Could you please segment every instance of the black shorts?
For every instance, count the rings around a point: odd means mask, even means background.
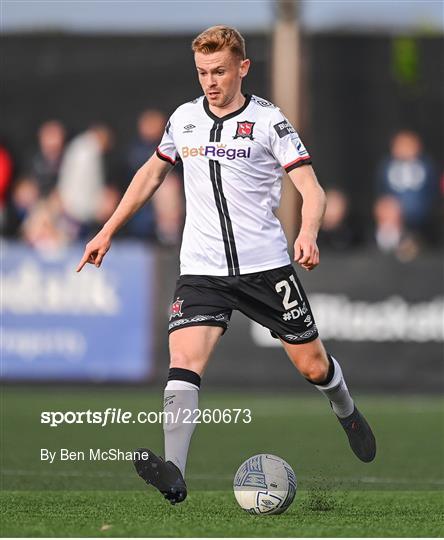
[[[233,310],[238,310],[254,321],[269,329],[273,337],[280,338],[287,343],[306,343],[318,338],[318,333],[308,300],[292,265],[288,265],[283,267],[265,271],[237,276],[224,277],[199,275],[183,275],[179,277],[170,310],[169,333],[179,329],[191,326],[220,326],[226,331]]]

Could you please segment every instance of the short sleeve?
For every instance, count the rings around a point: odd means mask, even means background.
[[[157,156],[162,160],[168,162],[173,165],[175,165],[178,157],[173,135],[173,129],[172,116],[167,123],[165,129],[164,134],[160,143],[156,151]]]
[[[295,129],[277,108],[271,120],[270,131],[271,149],[274,156],[287,173],[300,166],[313,163],[308,152]]]

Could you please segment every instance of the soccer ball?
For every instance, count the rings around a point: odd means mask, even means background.
[[[297,484],[295,473],[289,464],[279,457],[268,454],[258,454],[248,459],[239,467],[234,479],[234,494],[239,505],[248,513],[260,515],[266,514],[270,515],[283,513],[291,504],[296,494]]]

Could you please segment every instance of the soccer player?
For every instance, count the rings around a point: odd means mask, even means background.
[[[325,195],[315,176],[309,155],[296,131],[278,108],[264,99],[241,93],[242,80],[248,73],[250,61],[246,56],[244,39],[235,29],[217,25],[208,29],[194,39],[192,46],[198,76],[204,95],[177,108],[170,118],[156,153],[138,170],[115,212],[97,235],[88,243],[78,267],[79,272],[87,262],[100,267],[114,234],[155,192],[172,166],[180,159],[183,164],[186,201],[186,219],[180,257],[180,274],[171,306],[169,330],[170,368],[164,396],[165,411],[177,414],[184,409],[197,410],[201,377],[213,350],[228,326],[232,310],[236,309],[269,329],[274,337],[279,339],[292,362],[302,375],[326,396],[346,433],[353,452],[364,462],[373,461],[376,451],[375,439],[367,422],[357,409],[347,387],[338,361],[326,352],[320,339],[307,297],[290,261],[282,228],[274,213],[279,203],[282,174],[286,171],[303,199],[301,228],[294,244],[294,260],[304,269],[310,271],[320,263],[316,239],[325,209]],[[187,494],[184,478],[188,448],[195,424],[165,420],[165,461],[146,448],[149,459],[135,459],[136,471],[147,483],[153,485],[173,504],[184,500]]]

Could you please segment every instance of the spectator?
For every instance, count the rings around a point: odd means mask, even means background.
[[[419,243],[426,235],[426,230],[434,202],[434,197],[438,190],[438,180],[430,159],[423,154],[423,149],[420,137],[413,131],[402,130],[395,134],[391,142],[390,155],[381,163],[378,174],[378,198],[375,205],[374,212],[376,223],[376,241],[381,250],[387,251],[403,249],[401,244],[417,245],[413,252],[409,247],[409,252],[417,254]]]
[[[377,225],[376,234],[376,242],[381,251],[386,252],[394,251],[400,246],[404,228],[404,223],[402,209],[400,203],[397,198],[390,195],[386,195],[379,198],[376,203],[374,209],[375,220]]]
[[[66,219],[60,209],[57,196],[51,196],[45,199],[40,199],[31,211],[23,223],[22,228],[22,235],[25,242],[36,249],[41,250],[47,253],[51,251],[57,251],[67,245],[73,238],[77,232]]]
[[[127,225],[126,232],[132,236],[148,240],[156,240],[165,245],[174,245],[179,242],[183,218],[183,198],[179,174],[173,172],[168,175],[160,189],[156,193],[152,200],[139,211]],[[157,110],[146,110],[138,117],[138,135],[128,149],[126,158],[127,166],[127,184],[137,171],[155,151],[162,138],[166,123],[166,119],[163,113]]]
[[[140,114],[137,124],[138,130],[138,135],[129,148],[127,154],[128,174],[131,179],[137,171],[155,151],[163,135],[166,123],[166,119],[163,113],[157,110],[146,110]]]
[[[39,193],[37,185],[33,178],[26,177],[21,177],[15,184],[12,190],[11,203],[16,221],[16,228],[18,228],[31,212],[34,207],[37,203],[39,199]]]
[[[47,197],[57,185],[58,177],[63,155],[66,135],[64,126],[61,122],[54,120],[43,122],[38,131],[38,149],[30,158],[26,168],[25,175],[35,181],[41,198]]]
[[[130,145],[126,154],[126,161],[127,169],[125,189],[136,172],[155,151],[161,139],[166,122],[165,116],[160,111],[154,110],[146,110],[140,114],[137,123],[138,133],[136,138]],[[126,233],[132,236],[148,240],[156,240],[156,219],[154,206],[154,202],[150,201],[131,219],[126,228]]]
[[[61,166],[58,184],[58,190],[63,210],[72,220],[80,226],[80,232],[81,236],[88,234],[89,229],[95,226],[97,221],[101,222],[109,212],[110,203],[109,199],[112,189],[107,189],[104,155],[110,150],[113,144],[113,134],[108,126],[100,124],[92,125],[86,132],[75,137],[67,147]]]

